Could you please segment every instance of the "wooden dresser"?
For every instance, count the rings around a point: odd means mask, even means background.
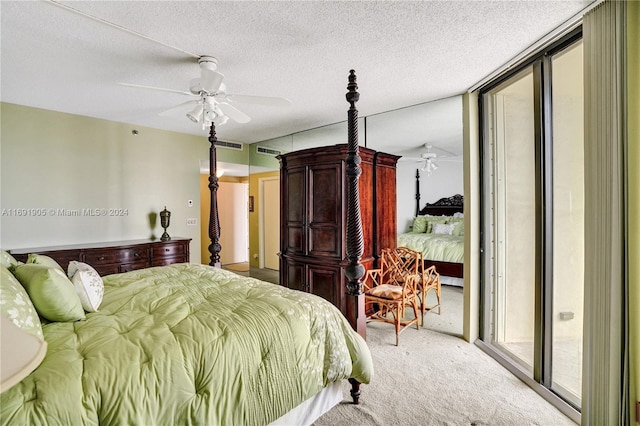
[[[175,237],[169,241],[133,240],[69,245],[52,247],[30,248],[10,250],[11,254],[19,261],[26,262],[29,253],[35,253],[49,256],[54,259],[66,270],[70,261],[75,260],[89,264],[101,275],[106,275],[150,267],[189,262],[189,244],[192,239]]]
[[[281,228],[280,283],[287,287],[312,293],[327,299],[347,315],[346,298],[346,280],[343,269],[346,265],[346,222],[347,204],[346,159],[348,148],[346,144],[342,144],[292,152],[278,157],[281,165],[281,195],[280,224]],[[359,180],[359,197],[364,240],[364,251],[361,262],[368,270],[375,265],[382,248],[396,247],[397,240],[396,191],[396,164],[399,157],[360,147],[362,173]]]

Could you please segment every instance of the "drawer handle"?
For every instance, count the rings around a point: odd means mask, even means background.
[[[171,250],[169,248],[165,248],[165,252],[169,252]]]
[[[139,257],[139,253],[135,252],[137,253],[134,253],[134,257]]]
[[[96,259],[100,261],[101,261],[105,259],[105,257],[103,256],[101,256]]]

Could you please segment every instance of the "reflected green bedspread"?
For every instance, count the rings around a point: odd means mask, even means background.
[[[371,356],[363,339],[352,330],[343,315],[332,305],[318,297],[202,265],[181,264],[142,270],[105,277],[105,296],[99,312],[87,314],[87,320],[74,323],[50,323],[43,328],[48,350],[45,360],[29,377],[0,396],[2,424],[111,425],[261,425],[271,422],[316,393],[328,383],[351,377],[368,384],[374,371]]]
[[[424,260],[430,260],[457,263],[463,263],[464,259],[464,236],[460,236],[444,234],[420,233],[403,233],[398,235],[398,247],[406,247],[416,251],[422,252]]]

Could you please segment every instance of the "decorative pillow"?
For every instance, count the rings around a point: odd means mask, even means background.
[[[442,216],[431,216],[433,217],[428,217],[428,221],[426,233],[432,233],[433,231],[433,225],[436,224],[445,224],[449,218],[450,217]]]
[[[20,263],[10,254],[8,252],[4,250],[0,250],[0,262],[1,266],[10,270],[12,269]]]
[[[84,310],[88,312],[97,312],[102,300],[104,292],[104,284],[99,274],[89,265],[85,263],[74,261],[69,262],[68,275],[70,277],[76,292],[79,297]]]
[[[422,233],[426,232],[427,228],[427,218],[424,216],[416,216],[413,221],[412,232],[417,233]]]
[[[459,236],[463,236],[464,234],[464,223],[463,221],[459,221],[454,224],[455,225],[452,232],[452,235]]]
[[[6,268],[2,266],[0,274],[0,314],[11,320],[18,327],[25,331],[35,335],[41,339],[43,339],[41,323],[36,310],[26,291],[10,271]]]
[[[63,272],[64,270],[54,259],[48,256],[39,254],[29,253],[26,264],[37,264],[56,268]]]
[[[432,233],[435,234],[446,234],[451,235],[454,227],[455,227],[455,224],[445,224],[435,223],[433,224]]]
[[[463,218],[464,216],[465,215],[461,212],[455,212],[453,216],[455,218]]]
[[[15,275],[26,290],[38,313],[43,317],[51,321],[67,322],[85,319],[85,314],[82,305],[73,285],[66,275],[59,269],[37,264],[26,264],[15,267]]]

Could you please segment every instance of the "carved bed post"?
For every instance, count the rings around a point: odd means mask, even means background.
[[[416,203],[415,216],[418,216],[420,211],[420,183],[419,179],[420,179],[419,169],[416,169],[416,193],[415,197],[416,199]]]
[[[210,255],[210,261],[209,265],[220,268],[220,256],[221,246],[219,242],[220,234],[220,226],[218,213],[217,196],[217,191],[219,186],[218,182],[217,171],[216,145],[217,140],[215,128],[215,125],[212,121],[210,128],[210,134],[208,138],[210,145],[210,156],[209,160],[210,164],[209,182],[208,186],[211,194],[209,226],[208,230],[211,243],[208,248]]]
[[[358,136],[358,111],[354,104],[360,99],[357,90],[356,75],[354,70],[350,70],[349,81],[347,88],[346,98],[350,105],[348,112],[348,151],[346,159],[347,194],[347,202],[346,256],[349,264],[345,267],[345,274],[347,281],[347,318],[354,329],[365,338],[366,336],[366,320],[364,310],[364,304],[362,288],[362,278],[365,273],[365,267],[360,263],[364,248],[364,242],[359,199],[359,179],[362,172],[360,167],[361,159],[359,155]],[[349,379],[352,386],[351,393],[354,404],[359,404],[360,389],[360,383],[354,379]]]

